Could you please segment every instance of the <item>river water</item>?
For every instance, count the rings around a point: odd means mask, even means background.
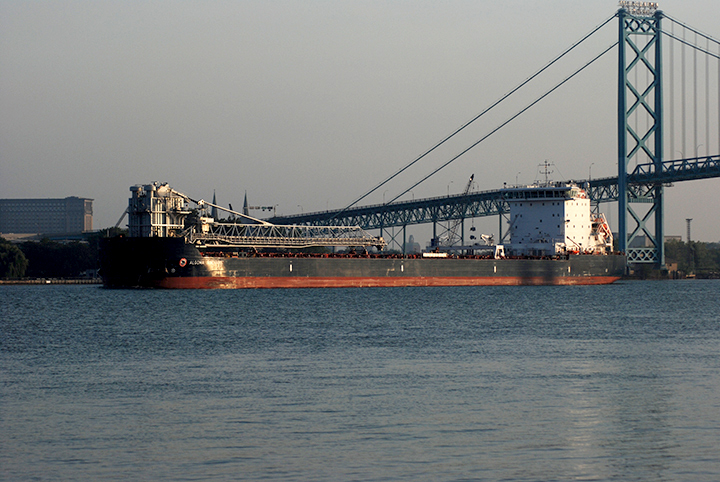
[[[695,281],[623,282],[608,286],[574,287],[499,287],[196,291],[108,290],[93,286],[0,286],[0,480],[478,480],[719,480],[720,472],[720,281]]]

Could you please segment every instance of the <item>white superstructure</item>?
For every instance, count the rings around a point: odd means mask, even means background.
[[[548,183],[503,189],[503,195],[510,208],[510,244],[505,246],[510,255],[549,256],[571,253],[583,253],[606,254],[612,251],[612,235],[604,215],[591,213],[590,201],[585,190],[573,183]]]
[[[186,199],[180,196],[166,184],[154,183],[145,185],[137,185],[129,188],[132,193],[127,212],[129,216],[128,228],[130,237],[167,237],[184,228],[184,220],[190,213]]]

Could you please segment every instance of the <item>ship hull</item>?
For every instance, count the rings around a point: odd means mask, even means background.
[[[114,238],[101,240],[101,275],[107,288],[136,288],[200,289],[370,287],[529,285],[578,285],[609,284],[619,279],[624,274],[626,259],[620,255],[595,256],[591,255],[577,255],[562,259],[490,259],[468,258],[337,257],[323,256],[232,257],[203,255],[193,246],[186,244],[181,238]]]

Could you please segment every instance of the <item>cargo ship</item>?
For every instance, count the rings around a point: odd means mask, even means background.
[[[619,279],[626,271],[625,255],[612,252],[612,234],[603,214],[592,213],[585,189],[572,183],[548,183],[506,188],[501,192],[510,208],[509,244],[495,244],[491,237],[484,236],[485,243],[468,246],[437,246],[418,254],[384,254],[386,242],[356,226],[281,226],[201,200],[195,200],[163,183],[132,186],[128,209],[128,235],[102,239],[100,245],[100,273],[107,288],[227,288],[297,288],[364,287],[609,284]],[[207,212],[227,211],[230,219],[220,220]]]

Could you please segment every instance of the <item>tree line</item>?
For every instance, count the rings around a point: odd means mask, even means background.
[[[39,242],[30,241],[14,244],[0,237],[0,278],[10,279],[33,278],[77,278],[86,276],[86,273],[99,269],[99,239],[105,236],[118,234],[115,228],[105,230],[89,234],[82,240],[67,242],[58,242],[45,238]]]
[[[693,241],[688,242],[684,242],[676,240],[670,240],[665,243],[665,252],[666,264],[669,269],[676,266],[676,271],[682,276],[693,275],[698,278],[720,278],[720,243],[709,243]]]

